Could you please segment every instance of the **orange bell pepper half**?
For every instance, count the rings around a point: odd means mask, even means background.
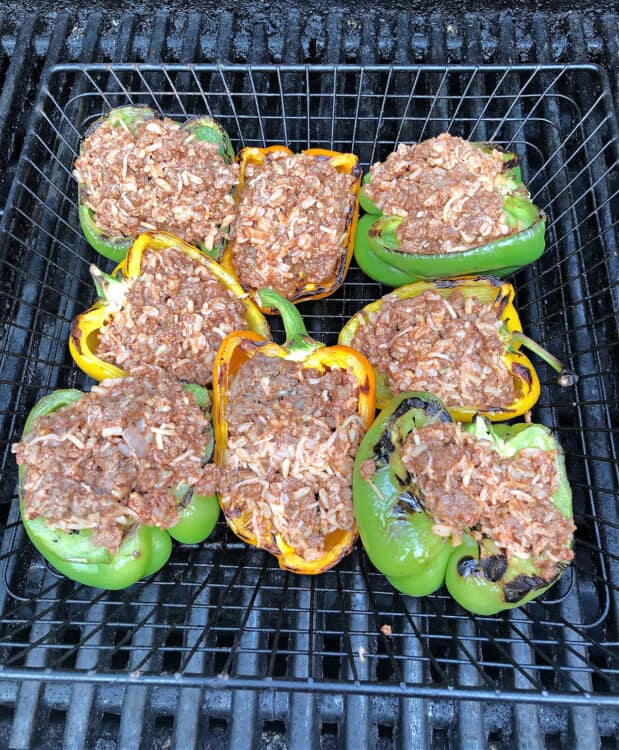
[[[362,174],[356,154],[339,152],[320,148],[312,148],[301,152],[306,155],[323,158],[327,157],[338,172],[357,176],[350,190],[356,199],[348,225],[345,240],[342,245],[340,262],[334,276],[319,283],[307,283],[300,288],[294,289],[286,297],[295,304],[306,301],[321,299],[334,293],[342,284],[348,271],[353,253],[356,230],[359,214],[359,195]],[[241,150],[237,156],[240,166],[240,174],[236,195],[237,203],[244,187],[247,164],[261,165],[269,153],[280,152],[292,156],[294,152],[282,144],[265,148],[247,147]],[[222,266],[232,275],[237,277],[233,262],[234,246],[234,238],[228,242],[220,259]],[[275,310],[262,307],[262,311],[268,314],[275,314]]]
[[[242,364],[258,353],[268,357],[281,358],[301,363],[304,369],[314,369],[320,372],[330,369],[344,370],[351,374],[358,384],[358,413],[367,428],[372,424],[375,413],[375,380],[373,370],[363,355],[345,346],[328,347],[310,338],[299,313],[291,303],[272,290],[260,290],[256,295],[258,304],[263,308],[275,308],[281,313],[286,333],[286,342],[280,346],[251,331],[234,332],[224,339],[216,357],[213,375],[213,408],[215,439],[215,460],[218,465],[223,466],[228,442],[228,425],[226,419],[226,409],[232,384]],[[317,561],[307,561],[296,553],[279,534],[274,534],[275,541],[271,546],[267,543],[261,546],[276,556],[282,569],[301,574],[318,574],[331,568],[352,549],[358,533],[356,523],[350,531],[339,530],[328,535],[325,539],[326,553]],[[257,536],[251,531],[251,511],[235,517],[227,513],[225,500],[220,494],[220,503],[230,529],[242,540],[253,546],[258,546]]]

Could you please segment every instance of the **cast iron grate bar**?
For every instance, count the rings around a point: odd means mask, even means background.
[[[383,68],[183,66],[116,66],[112,70],[102,66],[60,67],[52,73],[14,184],[4,222],[3,262],[18,284],[6,291],[17,322],[0,345],[0,357],[24,376],[3,378],[8,398],[1,417],[5,499],[13,502],[12,524],[5,532],[2,569],[8,596],[0,605],[0,647],[7,658],[5,677],[41,680],[40,664],[55,665],[44,680],[71,680],[75,691],[89,683],[89,699],[98,711],[110,675],[127,684],[114,710],[122,740],[130,743],[139,732],[121,712],[123,699],[136,705],[139,727],[152,727],[156,692],[186,686],[181,694],[197,700],[203,685],[224,693],[233,686],[253,691],[221,706],[227,741],[240,736],[239,714],[249,711],[252,729],[287,720],[264,697],[265,677],[271,687],[296,688],[293,700],[306,717],[334,691],[345,696],[331,711],[339,738],[352,746],[358,738],[377,741],[371,722],[358,727],[342,720],[356,708],[364,718],[389,706],[403,717],[414,706],[409,732],[429,732],[426,709],[415,696],[446,697],[608,703],[618,676],[616,614],[617,567],[612,542],[617,526],[613,504],[618,488],[614,443],[617,415],[610,394],[615,382],[606,367],[617,328],[617,277],[612,275],[606,251],[616,247],[616,227],[610,219],[616,147],[609,93],[602,74],[589,66]],[[396,142],[434,134],[448,126],[456,133],[482,132],[480,114],[485,107],[488,129],[503,144],[514,140],[531,183],[554,222],[547,256],[531,271],[516,278],[524,321],[542,341],[562,347],[585,370],[573,407],[554,391],[551,374],[540,368],[545,391],[538,411],[567,445],[580,504],[576,511],[584,529],[575,572],[547,602],[504,618],[469,618],[440,594],[426,602],[405,602],[369,567],[359,550],[335,572],[308,583],[279,572],[264,555],[229,544],[223,526],[212,541],[186,555],[177,549],[168,572],[128,595],[94,593],[62,582],[31,552],[17,519],[7,446],[17,435],[29,405],[50,388],[88,382],[70,366],[63,344],[70,319],[91,300],[85,268],[90,251],[75,231],[75,198],[69,172],[80,130],[102,108],[90,94],[114,103],[153,98],[163,112],[178,116],[210,109],[227,123],[236,140],[260,145],[273,132],[285,133],[293,146],[304,147],[308,140],[360,150],[365,167],[371,158],[383,158]],[[332,342],[342,321],[382,290],[354,268],[346,287],[331,299],[304,308],[317,335]],[[468,702],[459,709],[459,742],[493,725],[486,707]],[[379,629],[386,614],[392,617],[394,633],[386,647]],[[36,700],[20,700],[20,711],[46,700],[37,686]],[[525,703],[513,709],[517,722],[528,716]],[[393,719],[382,718],[384,736],[394,731]],[[68,92],[76,92],[72,113],[67,116]],[[21,284],[31,284],[31,296],[21,300]],[[228,679],[216,678],[216,668],[225,666]],[[27,208],[33,201],[39,204],[36,220]],[[121,36],[132,45],[129,23]],[[136,680],[152,686],[147,696],[142,689]],[[69,621],[79,635],[69,639]],[[140,615],[131,617],[138,596]],[[32,628],[35,609],[41,628]]]

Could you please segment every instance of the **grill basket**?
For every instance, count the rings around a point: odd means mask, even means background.
[[[2,535],[0,553],[0,677],[24,680],[118,681],[179,687],[262,688],[339,693],[578,703],[614,703],[619,669],[618,599],[619,569],[618,473],[617,469],[619,265],[612,202],[617,192],[617,127],[606,77],[596,66],[295,66],[68,64],[54,67],[45,78],[9,197],[0,235],[0,450]],[[554,428],[566,451],[577,526],[574,566],[541,601],[498,617],[474,617],[460,610],[444,592],[419,600],[400,595],[372,568],[360,546],[334,570],[314,578],[293,576],[278,569],[273,557],[238,543],[221,522],[206,544],[176,548],[168,565],[152,578],[122,592],[102,592],[69,582],[50,569],[29,543],[19,520],[12,442],[19,439],[27,412],[38,399],[55,388],[87,388],[93,383],[73,366],[66,345],[73,317],[93,302],[88,264],[105,262],[87,245],[79,230],[72,166],[83,130],[109,107],[143,103],[172,118],[211,114],[228,130],[236,147],[285,143],[295,150],[312,146],[356,151],[365,170],[401,143],[417,141],[444,132],[512,147],[521,157],[524,178],[535,200],[548,213],[547,249],[540,261],[513,277],[524,329],[581,374],[576,389],[559,389],[553,372],[537,362],[543,392],[532,418]],[[363,305],[388,291],[365,277],[353,264],[345,285],[331,298],[300,306],[311,335],[331,345],[344,322]],[[391,625],[390,637],[379,629]]]

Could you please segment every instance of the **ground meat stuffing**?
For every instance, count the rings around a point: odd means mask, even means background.
[[[351,188],[356,179],[355,175],[340,173],[329,163],[329,159],[303,154],[290,156],[283,152],[271,152],[260,165],[248,164],[245,171],[245,183],[240,197],[234,230],[233,263],[237,275],[245,289],[271,288],[291,298],[308,283],[320,284],[336,276],[346,250],[348,229],[355,203]]]
[[[104,122],[84,139],[73,173],[80,186],[82,199],[94,212],[95,224],[108,236],[133,236],[141,232],[161,230],[168,231],[191,243],[203,243],[210,251],[232,222],[234,202],[232,192],[238,180],[238,164],[226,164],[220,155],[216,144],[198,141],[194,135],[182,129],[173,120],[165,119],[151,119],[137,126],[134,133],[125,126],[114,127],[110,122]]]
[[[208,269],[173,246],[160,251],[147,251],[143,254],[141,275],[127,281],[128,289],[122,309],[113,313],[100,330],[97,347],[97,356],[127,370],[142,364],[154,364],[164,369],[180,380],[206,385],[211,385],[214,358],[222,339],[232,331],[246,328],[244,305],[211,274]]]
[[[362,317],[362,322],[351,343],[353,347],[363,353],[379,372],[386,374],[392,392],[397,393],[409,390],[419,390],[432,392],[444,400],[448,406],[475,406],[482,410],[506,406],[514,402],[517,396],[513,377],[503,361],[504,345],[498,334],[502,324],[494,307],[482,303],[475,297],[465,298],[458,290],[445,299],[435,291],[427,291],[414,298],[403,299],[387,296],[379,310]]]
[[[500,188],[500,179],[503,167],[502,153],[495,150],[486,153],[464,140],[445,133],[415,145],[401,144],[384,162],[375,164],[370,168],[371,180],[365,187],[366,195],[386,214],[404,217],[395,234],[400,241],[399,251],[411,254],[437,254],[457,252],[477,247],[519,231],[521,226],[509,227],[503,207],[504,196]]]
[[[360,474],[364,480],[370,480],[376,471],[376,466],[375,461],[371,459],[367,459],[362,462],[360,466]]]
[[[325,536],[338,530],[351,530],[354,526],[351,485],[354,456],[365,430],[363,422],[357,413],[358,389],[353,377],[341,370],[328,370],[321,374],[313,370],[304,370],[300,364],[257,354],[243,364],[232,386],[226,413],[229,426],[229,437],[219,489],[224,510],[229,517],[251,513],[250,530],[257,536],[259,546],[273,547],[271,532],[278,534],[307,561],[317,560],[325,554]]]
[[[573,558],[573,551],[567,546],[575,529],[571,519],[564,517],[552,502],[552,496],[560,484],[555,452],[532,448],[522,449],[512,458],[502,458],[490,440],[481,440],[465,432],[457,422],[427,425],[410,433],[402,448],[402,463],[413,476],[422,496],[425,509],[435,520],[433,531],[442,536],[451,536],[455,543],[459,543],[464,529],[472,529],[472,535],[478,539],[485,537],[495,541],[508,558],[532,556],[543,577],[549,579],[555,576],[557,563],[569,563]]]
[[[180,481],[192,485],[200,495],[213,492],[208,467],[203,467],[203,455],[210,426],[207,417],[181,385],[157,368],[142,367],[129,377],[104,381],[78,401],[37,419],[32,430],[12,448],[19,464],[28,467],[23,490],[24,515],[26,519],[44,518],[49,526],[63,530],[93,529],[93,545],[106,547],[114,554],[118,549],[125,531],[136,523],[168,528],[178,521],[177,501],[172,492]]]

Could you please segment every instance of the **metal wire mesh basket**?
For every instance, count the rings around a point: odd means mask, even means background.
[[[595,66],[438,67],[97,65],[60,65],[49,72],[41,91],[3,219],[1,240],[0,447],[2,535],[0,554],[0,676],[24,679],[105,681],[111,679],[173,685],[288,689],[325,692],[612,703],[619,670],[617,607],[619,533],[617,451],[617,328],[619,307],[616,221],[610,212],[616,191],[616,122],[605,75]],[[524,328],[581,374],[577,389],[560,391],[551,372],[541,364],[542,396],[532,417],[552,427],[565,447],[578,527],[573,567],[541,601],[499,617],[474,617],[459,609],[444,592],[419,600],[400,595],[372,568],[360,546],[334,570],[314,578],[283,573],[270,556],[236,542],[222,522],[206,544],[176,548],[170,562],[159,574],[123,592],[104,592],[71,583],[51,570],[27,541],[19,518],[11,443],[19,438],[26,414],[37,399],[56,387],[89,387],[88,379],[72,365],[66,344],[73,316],[93,301],[88,263],[101,262],[79,231],[72,166],[84,128],[109,108],[128,103],[146,104],[173,118],[210,113],[229,131],[236,147],[285,143],[295,150],[311,146],[356,151],[364,168],[387,155],[400,142],[414,142],[446,130],[471,139],[497,142],[518,151],[529,190],[548,215],[547,249],[542,259],[513,278]],[[358,308],[386,292],[353,266],[343,287],[331,298],[301,306],[313,336],[332,344],[341,326]]]

